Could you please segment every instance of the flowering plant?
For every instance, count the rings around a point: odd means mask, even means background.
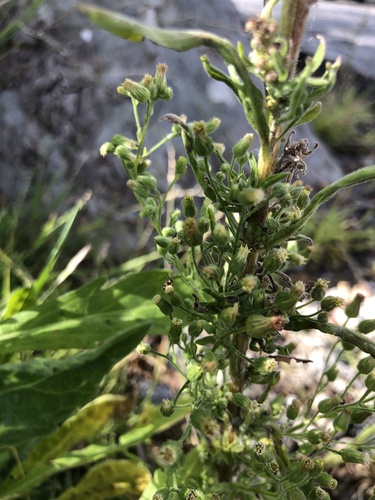
[[[323,76],[314,76],[325,58],[325,43],[321,36],[314,56],[306,59],[304,68],[297,72],[296,65],[303,30],[311,0],[283,0],[280,23],[273,20],[272,11],[278,0],[269,0],[259,17],[250,19],[245,28],[251,34],[250,55],[240,43],[236,49],[230,42],[211,33],[194,31],[169,31],[144,26],[125,16],[87,5],[78,8],[94,22],[117,35],[135,42],[147,39],[173,50],[186,51],[198,46],[210,47],[220,55],[227,67],[227,73],[213,66],[207,56],[200,57],[208,76],[228,86],[238,99],[249,124],[249,131],[230,148],[214,141],[214,133],[221,123],[217,117],[206,121],[189,122],[187,117],[168,113],[161,118],[171,123],[171,132],[155,146],[146,149],[145,140],[156,101],[171,99],[173,93],[167,82],[167,66],[159,63],[154,76],[146,75],[138,82],[127,79],[116,90],[132,101],[137,130],[136,138],[116,135],[101,147],[102,156],[112,153],[120,159],[129,178],[128,185],[141,206],[140,217],[149,219],[154,226],[156,247],[171,270],[153,303],[168,320],[169,347],[166,354],[161,354],[142,341],[138,348],[140,355],[165,355],[182,377],[181,387],[173,399],[164,399],[159,407],[163,416],[171,416],[179,409],[188,407],[191,413],[179,440],[165,443],[159,448],[157,460],[160,466],[141,498],[165,499],[184,498],[329,498],[326,489],[334,489],[338,482],[324,470],[324,458],[329,451],[340,456],[344,462],[370,463],[370,443],[357,442],[342,448],[338,441],[351,423],[362,422],[374,412],[375,374],[375,345],[366,335],[375,329],[375,320],[360,321],[356,331],[330,323],[330,312],[337,307],[345,307],[341,299],[326,295],[328,282],[320,277],[311,285],[292,280],[287,271],[293,264],[304,265],[312,242],[301,231],[320,205],[344,188],[375,179],[375,166],[366,167],[343,177],[311,197],[311,189],[299,178],[306,173],[308,157],[318,148],[306,139],[293,142],[294,128],[317,117],[321,108],[320,98],[332,88],[340,62],[326,63]],[[357,374],[343,392],[316,403],[317,395],[337,377],[336,363],[330,353],[314,394],[305,401],[301,390],[287,405],[274,390],[280,380],[282,363],[311,361],[292,356],[295,345],[283,343],[283,330],[302,331],[314,328],[337,338],[335,346],[343,350],[355,347],[367,355],[357,363]],[[186,154],[177,159],[173,180],[165,192],[159,191],[156,179],[150,171],[152,152],[176,137],[182,140]],[[166,199],[189,166],[205,196],[200,206],[192,196],[184,196],[182,209],[166,210]],[[363,394],[356,402],[345,398],[357,377],[364,377]],[[357,317],[363,297],[358,295],[344,308],[348,319]],[[257,156],[251,149],[254,133],[258,134],[260,146]],[[261,81],[264,92],[253,83],[252,75]],[[323,418],[331,423],[323,429],[319,424]]]

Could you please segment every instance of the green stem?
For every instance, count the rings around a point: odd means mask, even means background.
[[[324,333],[330,334],[340,338],[342,340],[358,347],[363,351],[375,357],[375,342],[371,341],[367,336],[358,332],[353,332],[347,328],[329,323],[320,322],[315,319],[295,316],[291,317],[286,329],[293,331],[299,331],[309,329],[316,329]]]

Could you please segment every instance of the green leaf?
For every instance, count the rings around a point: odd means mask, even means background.
[[[190,50],[203,45],[208,45],[212,38],[219,38],[214,35],[203,31],[187,30],[165,30],[144,25],[127,16],[105,9],[90,5],[83,4],[79,4],[77,8],[80,12],[88,17],[93,23],[115,35],[133,42],[140,43],[146,38],[161,46],[181,52]]]
[[[17,473],[13,472],[12,476],[21,476],[41,465],[57,457],[77,443],[90,439],[101,430],[114,415],[121,415],[122,418],[132,410],[132,404],[131,399],[120,395],[105,394],[100,396],[89,403],[81,409],[74,415],[65,421],[58,430],[48,436],[38,443],[32,450]]]
[[[7,307],[2,318],[4,320],[23,310],[31,308],[35,305],[37,300],[37,296],[34,287],[24,287],[14,291],[9,298],[7,303]]]
[[[55,430],[58,423],[69,417],[74,411],[90,401],[95,395],[99,383],[105,374],[111,369],[113,365],[133,350],[147,333],[149,325],[143,324],[115,335],[94,350],[60,360],[50,359],[35,359],[19,364],[8,363],[0,367],[0,446],[16,446],[29,440],[44,436]]]
[[[289,173],[287,172],[282,172],[275,174],[271,175],[265,179],[260,183],[258,187],[265,190],[277,183],[282,181],[288,177]]]
[[[165,334],[168,320],[152,302],[152,297],[161,290],[161,286],[166,276],[165,271],[151,271],[131,275],[109,286],[105,283],[105,279],[98,279],[83,287],[63,295],[55,300],[48,301],[27,311],[20,312],[0,324],[0,348],[3,353],[10,353],[31,350],[86,348],[95,347],[97,341],[102,341],[119,331],[129,329],[135,324],[153,319],[153,334]]]
[[[301,124],[310,122],[316,118],[320,113],[322,108],[322,103],[318,101],[313,105],[306,110],[302,116],[297,122],[295,126],[301,125]]]
[[[129,460],[109,460],[92,467],[75,487],[70,488],[57,498],[60,500],[74,500],[78,498],[92,498],[96,500],[112,498],[116,496],[129,495],[139,498],[142,494],[147,485],[151,480],[151,475],[147,468],[140,462],[136,463]]]

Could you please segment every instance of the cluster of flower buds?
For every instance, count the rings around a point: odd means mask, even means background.
[[[122,95],[129,97],[140,103],[154,102],[158,99],[168,100],[172,98],[173,92],[171,88],[167,84],[166,75],[168,68],[166,64],[162,63],[157,65],[155,76],[145,75],[141,82],[136,82],[127,78],[122,84],[117,87],[117,91]]]

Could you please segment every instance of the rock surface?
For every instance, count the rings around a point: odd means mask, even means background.
[[[333,61],[341,55],[343,63],[349,66],[358,73],[368,78],[375,79],[374,51],[375,43],[375,4],[357,4],[337,2],[320,1],[312,6],[309,15],[306,25],[306,32],[302,48],[305,53],[312,54],[317,46],[316,34],[324,35],[327,45],[327,59]],[[260,12],[264,0],[232,0],[244,20]],[[277,6],[274,11],[276,16],[281,10]]]

